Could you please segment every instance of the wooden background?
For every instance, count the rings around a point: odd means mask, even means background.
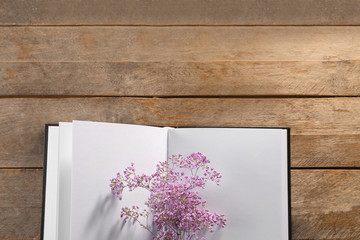
[[[40,231],[43,153],[44,124],[77,119],[141,124],[183,126],[222,126],[291,127],[291,163],[292,223],[293,239],[360,239],[360,18],[360,0],[309,0],[305,1],[267,0],[180,0],[142,0],[0,0],[0,239],[39,239]]]

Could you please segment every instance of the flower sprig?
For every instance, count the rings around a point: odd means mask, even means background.
[[[204,189],[207,182],[212,181],[219,185],[221,177],[220,173],[209,166],[210,160],[204,155],[200,153],[193,153],[185,157],[181,155],[171,155],[168,160],[157,164],[155,173],[150,175],[141,174],[137,174],[133,163],[121,173],[117,173],[116,177],[110,180],[110,186],[113,194],[117,196],[121,201],[123,191],[126,187],[131,191],[137,188],[142,188],[146,189],[150,192],[150,196],[144,204],[149,207],[150,211],[144,210],[140,211],[138,206],[126,207],[122,209],[121,214],[125,221],[132,220],[139,223],[142,227],[150,232],[155,240],[183,240],[200,239],[198,233],[205,231],[213,232],[215,226],[225,227],[226,223],[226,219],[223,214],[211,213],[206,207],[206,201],[202,200],[197,188]],[[146,218],[146,224],[140,221],[139,218]],[[153,218],[149,224],[150,212]],[[207,240],[203,236],[200,240]]]

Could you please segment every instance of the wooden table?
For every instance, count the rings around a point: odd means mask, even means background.
[[[213,1],[206,0],[156,1],[124,0],[61,1],[49,0],[10,1],[2,0],[0,4],[0,239],[39,239],[40,231],[43,156],[44,124],[76,119],[153,125],[182,126],[218,126],[291,127],[291,163],[292,225],[293,239],[360,239],[360,26],[360,17],[358,0],[338,1],[231,0]]]

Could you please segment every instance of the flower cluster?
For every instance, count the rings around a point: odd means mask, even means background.
[[[150,196],[145,203],[151,211],[144,210],[140,212],[139,207],[135,206],[123,208],[121,214],[125,221],[131,219],[138,222],[142,227],[146,229],[153,235],[153,239],[160,240],[180,240],[201,239],[196,235],[200,232],[208,231],[212,232],[215,226],[225,227],[226,223],[226,217],[222,214],[212,213],[205,207],[206,203],[195,189],[204,187],[209,180],[219,184],[221,178],[220,174],[208,165],[210,162],[202,153],[193,153],[186,157],[179,155],[173,155],[169,157],[167,161],[158,163],[155,174],[149,175],[137,175],[133,164],[125,169],[122,174],[118,172],[116,178],[111,179],[110,186],[113,194],[122,199],[122,192],[126,187],[131,191],[139,187],[146,189],[150,192]],[[152,224],[148,225],[148,219],[152,212]],[[142,223],[138,218],[142,217],[146,219],[147,224]],[[204,237],[200,240],[206,240]]]

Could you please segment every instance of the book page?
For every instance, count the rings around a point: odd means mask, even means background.
[[[58,220],[57,222],[58,215],[58,155],[59,131],[58,126],[48,126],[47,144],[46,169],[46,181],[43,187],[46,187],[45,194],[45,200],[44,225],[43,240],[57,240],[58,226]]]
[[[72,123],[61,122],[59,125],[59,171],[59,201],[58,208],[59,206],[58,223],[58,240],[68,240],[70,237],[70,226],[71,194],[71,177],[72,155]]]
[[[124,223],[120,217],[121,207],[137,205],[140,209],[145,208],[144,203],[150,194],[144,189],[136,189],[130,193],[125,191],[121,202],[117,197],[112,195],[109,185],[110,179],[116,177],[116,172],[121,172],[133,162],[137,173],[151,174],[155,172],[156,164],[160,161],[166,161],[167,151],[167,129],[162,128],[133,125],[90,122],[73,121],[73,154],[71,204],[71,240],[116,240],[121,239],[148,240],[152,239],[151,235],[137,224]]]
[[[211,212],[224,213],[227,219],[227,227],[206,235],[208,240],[224,240],[235,239],[258,240],[283,240],[288,239],[288,218],[287,155],[287,130],[279,129],[214,128],[180,128],[178,129],[170,129],[168,135],[168,154],[181,154],[185,156],[193,152],[201,152],[211,161],[210,165],[223,175],[219,187],[211,181],[205,190],[199,191],[207,202],[207,207]]]

